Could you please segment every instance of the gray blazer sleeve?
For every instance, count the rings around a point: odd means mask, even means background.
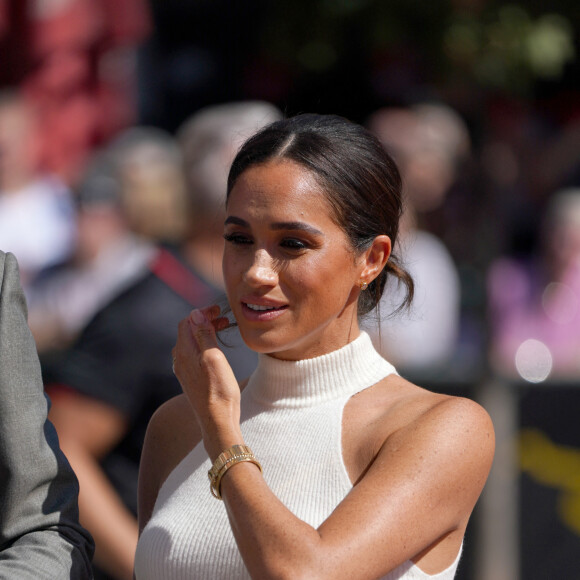
[[[47,418],[48,404],[43,389],[40,366],[34,341],[28,326],[26,304],[20,284],[18,266],[14,256],[0,251],[0,580],[33,580],[92,579],[91,563],[94,543],[88,532],[80,526],[78,516],[78,482],[69,464],[60,450],[55,430]]]

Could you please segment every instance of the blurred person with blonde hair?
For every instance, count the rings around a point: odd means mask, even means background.
[[[186,255],[190,261],[205,277],[219,286],[223,287],[221,260],[224,245],[223,234],[223,220],[225,216],[225,195],[229,167],[238,149],[253,130],[282,117],[280,111],[270,103],[258,102],[227,103],[203,109],[186,120],[178,130],[177,137],[184,155],[184,168],[189,204],[190,219],[185,248]]]
[[[465,123],[454,110],[444,104],[423,103],[405,108],[385,108],[372,113],[366,124],[397,162],[402,175],[405,204],[399,244],[405,257],[405,264],[415,281],[415,297],[411,310],[398,313],[395,306],[399,303],[402,289],[393,283],[386,289],[378,311],[379,321],[371,317],[363,326],[371,335],[378,350],[403,369],[421,373],[440,370],[451,360],[457,346],[460,321],[460,280],[454,261],[442,240],[421,226],[422,216],[440,207],[457,178],[459,166],[469,153],[470,141]]]

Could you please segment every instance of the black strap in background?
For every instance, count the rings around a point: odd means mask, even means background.
[[[161,248],[151,264],[150,269],[153,274],[176,293],[194,307],[201,307],[209,305],[211,301],[215,301],[216,295],[216,290],[205,283],[190,270],[173,254],[165,248]]]

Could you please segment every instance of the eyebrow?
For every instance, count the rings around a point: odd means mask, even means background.
[[[278,231],[279,230],[296,230],[322,236],[323,234],[321,231],[308,224],[297,221],[292,221],[288,222],[276,222],[270,225],[270,229]],[[250,224],[246,221],[236,216],[230,216],[225,220],[224,225],[232,224],[247,228],[250,228]]]

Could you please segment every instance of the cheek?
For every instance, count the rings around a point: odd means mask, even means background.
[[[341,305],[348,297],[352,289],[352,262],[343,260],[337,260],[335,255],[326,254],[304,263],[294,263],[287,268],[286,275],[281,274],[279,283],[282,287],[287,286],[289,291],[299,294],[306,303],[314,302],[319,310],[332,310],[337,305]]]
[[[226,292],[229,296],[231,292],[233,292],[240,279],[242,266],[242,261],[238,259],[226,250],[224,253],[222,261],[222,271]]]
[[[317,287],[324,284],[330,274],[328,266],[328,260],[322,255],[314,255],[306,259],[300,259],[289,262],[283,267],[279,271],[280,284],[291,286],[293,290],[305,292],[310,291],[316,291]]]

